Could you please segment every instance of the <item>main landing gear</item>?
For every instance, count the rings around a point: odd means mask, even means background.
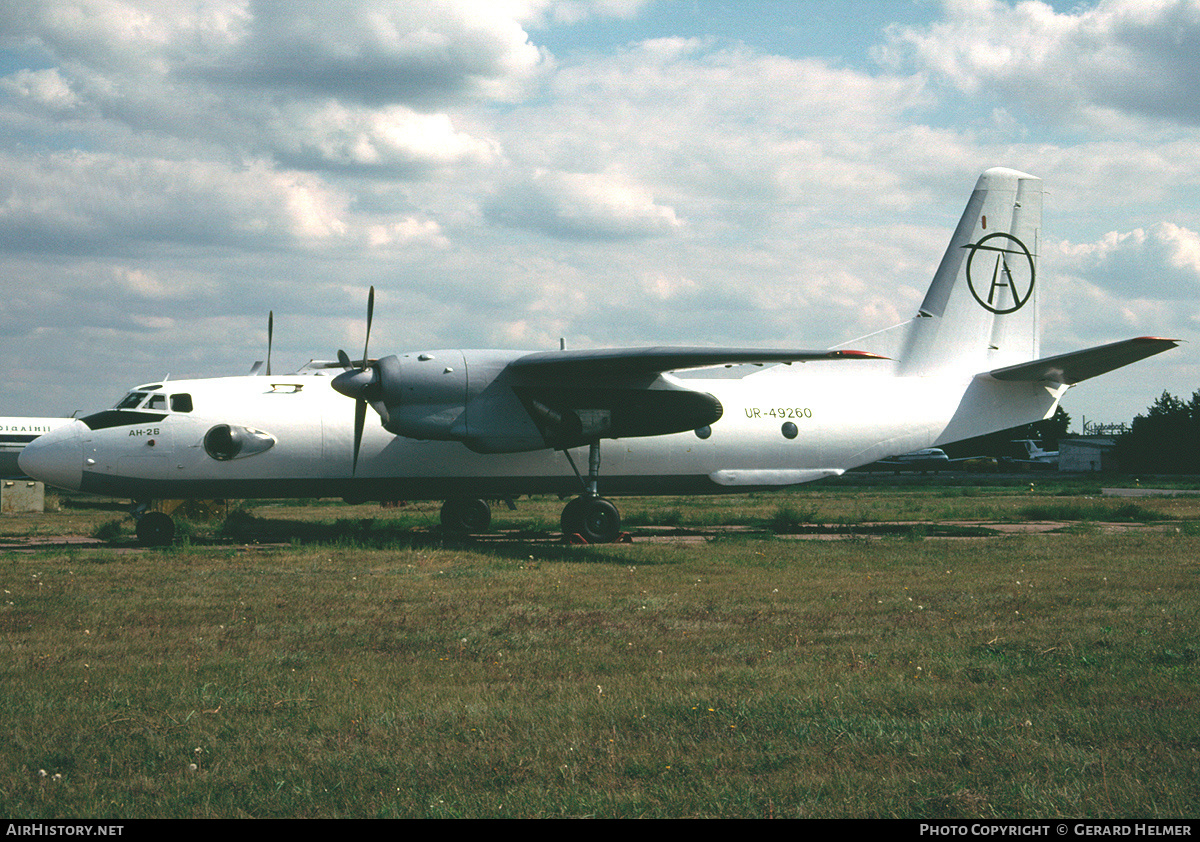
[[[618,540],[621,535],[619,512],[611,502],[601,497],[585,494],[570,501],[563,510],[561,518],[561,526],[564,537],[568,540],[577,537],[588,543],[610,543]]]
[[[441,508],[440,517],[441,525],[447,530],[454,533],[469,534],[487,531],[491,521],[491,511],[488,502],[482,499],[457,498],[447,500]]]
[[[622,537],[619,511],[611,502],[599,496],[598,487],[600,460],[599,440],[589,444],[589,466],[588,477],[585,482],[568,451],[564,449],[564,453],[584,487],[584,494],[569,501],[561,514],[561,527],[565,540],[577,538],[587,543],[613,543]]]
[[[620,515],[616,507],[598,494],[600,459],[599,441],[589,444],[588,477],[584,479],[567,449],[562,450],[583,486],[583,493],[566,504],[561,514],[561,528],[565,540],[586,543],[611,543],[622,539]],[[460,534],[474,534],[487,531],[491,522],[491,509],[485,500],[473,498],[454,498],[446,500],[441,509],[440,518],[442,527],[448,532]]]

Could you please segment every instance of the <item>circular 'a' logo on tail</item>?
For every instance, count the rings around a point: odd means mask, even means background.
[[[966,278],[973,297],[986,309],[997,314],[1005,314],[1017,311],[1031,298],[1035,283],[1035,269],[1033,257],[1027,247],[1016,237],[1001,231],[984,236],[977,242],[963,247],[971,250],[966,265]]]

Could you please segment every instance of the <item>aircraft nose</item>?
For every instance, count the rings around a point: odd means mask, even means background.
[[[82,422],[75,420],[38,437],[24,447],[18,457],[18,465],[25,474],[40,482],[60,488],[79,491],[82,483]]]

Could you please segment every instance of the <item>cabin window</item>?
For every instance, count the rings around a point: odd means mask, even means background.
[[[193,408],[192,395],[185,393],[171,395],[170,400],[171,410],[175,412],[191,412]]]

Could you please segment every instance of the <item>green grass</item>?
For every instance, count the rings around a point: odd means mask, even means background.
[[[112,546],[4,554],[0,674],[0,811],[9,818],[139,817],[1180,817],[1200,813],[1200,592],[1198,502],[1139,500],[1153,526],[1128,531],[940,540],[938,512],[998,512],[1019,521],[1021,506],[1072,502],[1069,495],[999,487],[959,496],[940,487],[899,490],[816,488],[798,494],[622,502],[622,512],[673,528],[728,522],[749,526],[708,538],[583,548],[551,543],[537,531],[556,529],[557,500],[523,502],[519,513],[495,512],[498,524],[533,536],[496,544],[439,541],[434,503],[386,513],[371,507],[271,505],[191,530],[191,546],[132,552],[120,537]],[[773,521],[783,532],[808,524],[892,522],[892,537],[807,540],[773,535]],[[114,517],[102,508],[87,522],[71,507],[43,520],[5,521],[37,534],[59,534],[67,520],[89,533]],[[221,528],[273,538],[290,531],[291,544],[232,543]]]
[[[1065,503],[1054,501],[1045,501],[1021,506],[1018,512],[1021,517],[1031,520],[1052,520],[1104,522],[1122,523],[1133,522],[1147,523],[1166,519],[1167,515],[1158,510],[1135,503],[1098,503],[1093,501]]]
[[[623,498],[617,500],[626,528],[707,531],[729,527],[784,535],[815,526],[968,521],[1006,524],[1041,519],[1093,522],[1200,522],[1200,496],[1138,498],[1137,502],[1100,499],[1100,486],[1135,486],[1135,478],[1108,477],[1103,481],[1041,472],[1022,476],[906,475],[898,478],[853,474],[780,493],[758,493],[711,497]],[[316,542],[396,547],[428,538],[438,520],[439,502],[415,501],[387,510],[375,505],[350,505],[328,500],[256,501],[252,506],[234,510],[226,523],[180,523],[180,530],[193,543],[211,541],[291,541],[304,544]],[[54,518],[19,516],[0,519],[0,537],[61,534],[99,535],[116,544],[132,541],[132,521],[121,517],[125,504],[120,502],[79,496],[63,496],[61,512]],[[562,503],[550,497],[519,500],[517,512],[510,512],[501,504],[493,504],[493,528],[532,536],[557,532]],[[1187,488],[1190,479],[1143,478],[1140,485]]]

